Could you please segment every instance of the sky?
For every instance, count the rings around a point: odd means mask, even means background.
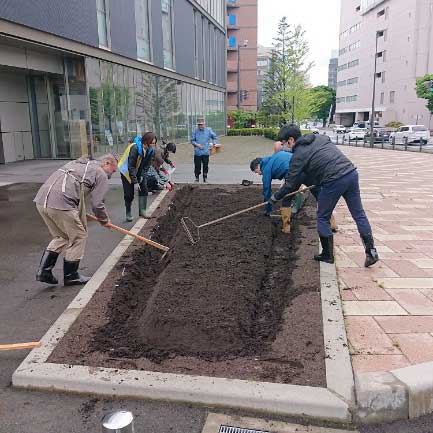
[[[278,23],[283,16],[287,17],[289,23],[295,25],[301,25],[306,32],[305,36],[310,48],[310,61],[313,61],[315,65],[310,72],[310,81],[313,86],[322,85],[327,85],[328,81],[328,65],[332,50],[338,49],[339,26],[340,14],[340,0],[258,0],[259,9],[258,12],[258,44],[265,46],[272,46],[273,39],[276,35]]]

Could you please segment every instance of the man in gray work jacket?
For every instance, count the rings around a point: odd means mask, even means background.
[[[93,213],[102,225],[107,225],[109,221],[104,202],[104,197],[108,190],[108,178],[116,171],[118,160],[111,154],[107,154],[99,160],[91,160],[84,158],[69,162],[54,172],[40,188],[34,200],[36,207],[53,238],[44,252],[36,276],[37,281],[53,284],[59,283],[52,272],[60,253],[64,253],[64,282],[65,286],[84,284],[90,279],[79,274],[78,269],[80,261],[83,257],[87,235],[87,225],[85,203],[85,196],[90,192]]]

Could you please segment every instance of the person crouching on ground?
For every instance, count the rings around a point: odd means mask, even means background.
[[[192,132],[191,143],[194,148],[194,164],[195,182],[199,182],[199,178],[202,166],[203,166],[203,182],[207,181],[210,150],[217,142],[217,135],[213,132],[211,128],[206,127],[204,119],[198,119],[197,124],[197,128]]]
[[[147,211],[148,191],[147,180],[149,168],[151,164],[155,146],[157,142],[157,136],[152,132],[147,132],[141,137],[136,137],[133,143],[129,144],[121,158],[118,165],[121,177],[124,193],[124,199],[126,211],[126,221],[131,222],[133,219],[131,209],[131,205],[134,198],[134,190],[136,184],[139,194],[139,217],[148,218]]]
[[[375,247],[371,227],[362,205],[359,186],[359,179],[357,169],[349,159],[333,144],[328,136],[309,134],[302,137],[299,127],[295,125],[286,125],[280,129],[278,138],[283,144],[287,143],[292,150],[293,156],[285,182],[282,188],[270,198],[270,203],[274,203],[281,199],[287,194],[297,190],[305,177],[315,185],[320,188],[318,192],[317,226],[323,253],[315,256],[315,260],[334,263],[333,242],[333,236],[330,224],[330,217],[341,196],[345,199],[346,203],[355,222],[365,248],[366,259],[364,267],[369,267],[378,261],[379,257]]]
[[[269,201],[272,195],[272,179],[283,179],[287,174],[292,157],[291,153],[280,150],[269,157],[257,158],[251,161],[250,165],[250,169],[258,175],[262,175],[263,193],[264,201],[268,201],[268,202],[265,208],[265,215],[268,216],[272,213],[272,205]],[[282,221],[282,232],[288,234],[290,233],[290,224],[292,211],[291,206],[292,199],[290,197],[283,200],[281,209],[280,209]]]
[[[164,167],[164,163],[168,164],[173,169],[175,168],[175,164],[169,158],[169,153],[175,154],[176,150],[176,144],[171,142],[167,143],[163,142],[162,145],[156,146],[155,149],[153,161],[148,173],[148,188],[151,192],[165,189],[173,190],[174,183],[170,179],[168,170]]]
[[[52,272],[60,253],[64,253],[64,285],[68,286],[85,284],[90,278],[80,275],[78,271],[79,265],[84,253],[87,236],[87,224],[85,204],[85,196],[90,192],[93,213],[104,227],[109,223],[109,217],[105,208],[104,199],[109,187],[108,178],[116,171],[118,162],[115,156],[110,153],[97,160],[91,160],[84,158],[69,162],[52,174],[39,190],[34,200],[38,211],[47,226],[49,231],[53,238],[43,253],[36,276],[36,280],[50,284],[58,284],[58,280],[54,276]]]

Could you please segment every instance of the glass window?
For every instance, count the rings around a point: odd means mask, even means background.
[[[199,12],[196,10],[194,10],[194,74],[195,78],[199,78],[199,67],[198,63],[199,43],[199,35],[200,33],[198,28],[199,24],[200,16]]]
[[[229,39],[229,47],[233,48],[236,47],[236,37],[234,36],[230,36]]]
[[[149,4],[148,0],[135,0],[135,14],[136,28],[137,50],[137,58],[142,60],[151,61],[150,37],[149,14]]]
[[[390,91],[390,103],[394,103],[395,101],[395,91]]]
[[[236,15],[232,14],[230,14],[229,17],[229,25],[231,25],[235,26],[236,24]]]
[[[164,67],[173,69],[174,67],[173,53],[172,14],[172,0],[161,0],[162,14],[162,20],[163,42],[163,49]]]
[[[103,47],[109,48],[110,45],[109,30],[108,8],[107,7],[106,0],[97,0],[97,17],[98,27],[99,45]]]

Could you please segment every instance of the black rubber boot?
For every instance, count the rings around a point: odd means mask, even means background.
[[[36,280],[42,282],[50,284],[58,284],[58,280],[56,279],[52,273],[52,269],[53,269],[57,261],[59,254],[51,251],[45,250],[41,258],[40,264],[36,276]]]
[[[86,277],[79,274],[78,269],[81,260],[75,261],[70,261],[64,260],[64,286],[81,285],[86,284],[90,279],[90,277]]]
[[[320,236],[320,240],[322,248],[322,250],[321,254],[315,255],[314,258],[316,261],[320,261],[332,264],[334,261],[333,241],[333,237],[332,235],[329,237],[324,237]]]
[[[133,220],[131,209],[131,203],[129,202],[130,203],[125,202],[126,216],[126,221],[128,222],[132,222]]]
[[[364,266],[369,267],[376,263],[379,259],[378,253],[374,245],[374,240],[372,235],[371,234],[366,236],[361,236],[361,238],[365,248],[366,258]]]

